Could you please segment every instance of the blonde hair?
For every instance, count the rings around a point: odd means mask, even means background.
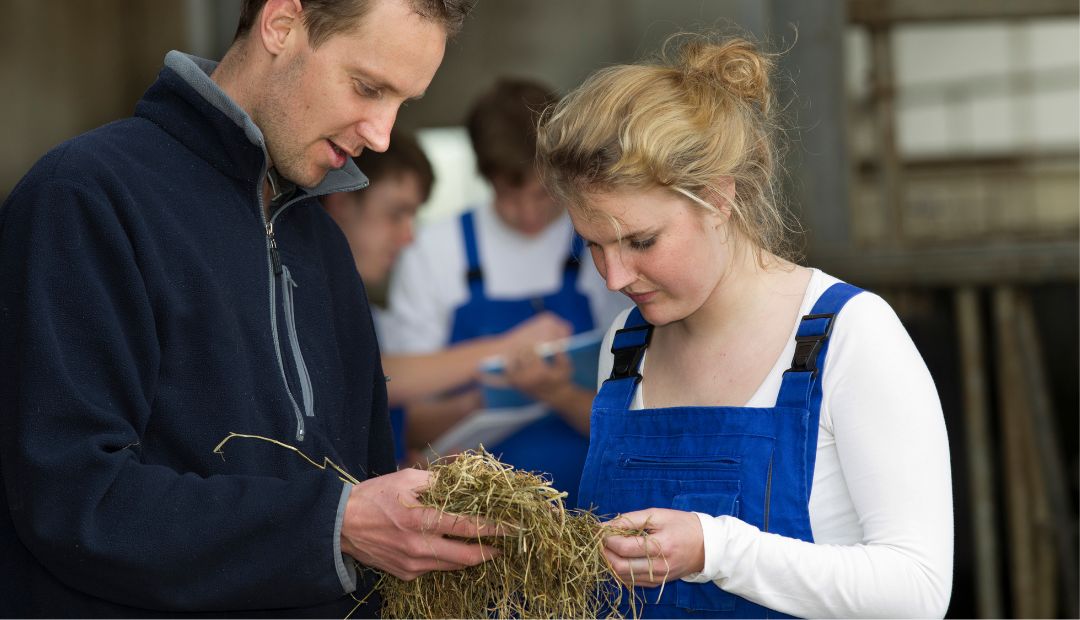
[[[713,35],[684,33],[669,38],[657,59],[633,65],[619,65],[600,70],[543,115],[538,133],[538,155],[541,177],[548,189],[570,208],[590,215],[585,193],[664,186],[687,197],[706,210],[716,211],[726,203],[731,212],[730,222],[757,248],[792,261],[798,258],[789,234],[798,228],[780,203],[775,100],[769,83],[775,60],[744,38],[720,38]],[[728,178],[734,182],[734,198],[723,195]]]

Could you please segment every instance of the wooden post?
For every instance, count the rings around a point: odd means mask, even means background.
[[[1013,610],[1007,617],[1030,618],[1039,616],[1035,601],[1036,586],[1031,531],[1031,499],[1028,474],[1029,460],[1025,455],[1027,406],[1023,372],[1018,357],[1018,345],[1015,327],[1015,292],[1011,286],[997,286],[994,291],[993,300],[995,325],[997,337],[998,387],[1003,455],[1002,471],[1004,481],[1008,530],[1007,535],[1011,560],[1009,573],[1013,598]]]
[[[1043,538],[1039,546],[1047,555],[1046,561],[1053,562],[1056,558],[1056,581],[1053,569],[1042,569],[1043,576],[1061,586],[1063,608],[1059,617],[1080,618],[1080,606],[1078,602],[1077,545],[1070,513],[1068,484],[1065,478],[1066,464],[1057,438],[1059,431],[1056,423],[1045,371],[1045,367],[1030,296],[1024,293],[1016,301],[1016,311],[1020,361],[1026,373],[1030,399],[1033,452],[1036,459],[1035,465],[1041,473],[1046,498],[1047,520],[1044,527],[1036,533]],[[1056,591],[1048,586],[1048,591],[1044,595],[1048,605],[1039,615],[1043,617],[1058,616]]]
[[[983,339],[984,333],[977,292],[974,287],[965,287],[954,290],[955,317],[959,339],[966,438],[968,459],[967,464],[972,510],[972,526],[974,539],[976,608],[980,618],[1004,618],[1000,588],[998,536],[996,518],[996,492],[994,486],[991,436]]]

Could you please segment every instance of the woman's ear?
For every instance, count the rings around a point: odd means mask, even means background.
[[[729,176],[719,178],[718,182],[709,189],[707,197],[708,201],[723,215],[725,220],[729,218],[732,214],[735,197],[735,181],[733,177]]]

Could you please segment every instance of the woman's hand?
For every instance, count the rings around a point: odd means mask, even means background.
[[[655,587],[701,571],[704,567],[704,555],[703,536],[699,518],[695,513],[676,510],[652,508],[625,514],[604,524],[607,526],[647,531],[646,536],[629,536],[609,535],[605,540],[604,554],[618,576],[627,585],[647,587]]]

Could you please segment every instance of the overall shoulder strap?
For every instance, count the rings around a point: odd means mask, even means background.
[[[651,339],[653,328],[642,316],[638,308],[634,307],[628,315],[623,328],[618,330],[613,339],[611,350],[614,357],[611,375],[604,381],[593,406],[605,408],[619,408],[628,409],[632,402],[635,389],[641,380],[640,367],[645,352]]]
[[[480,261],[475,229],[475,219],[474,212],[470,210],[463,213],[460,218],[460,223],[466,255],[467,268],[466,277],[466,282],[472,298],[478,298],[483,296],[483,274]]]
[[[795,337],[796,345],[791,367],[785,371],[776,406],[808,408],[815,412],[820,405],[821,369],[826,358],[831,332],[837,315],[847,302],[863,290],[849,284],[838,282],[825,291],[818,299],[809,314],[802,317]],[[813,393],[815,386],[818,397],[814,403]]]
[[[834,284],[821,295],[808,315],[802,318],[796,334],[796,348],[791,367],[784,374],[777,400],[777,407],[801,408],[808,411],[806,452],[805,457],[807,463],[805,485],[808,500],[813,481],[822,394],[822,372],[829,344],[829,338],[837,315],[847,302],[862,290],[850,284],[839,282]]]

